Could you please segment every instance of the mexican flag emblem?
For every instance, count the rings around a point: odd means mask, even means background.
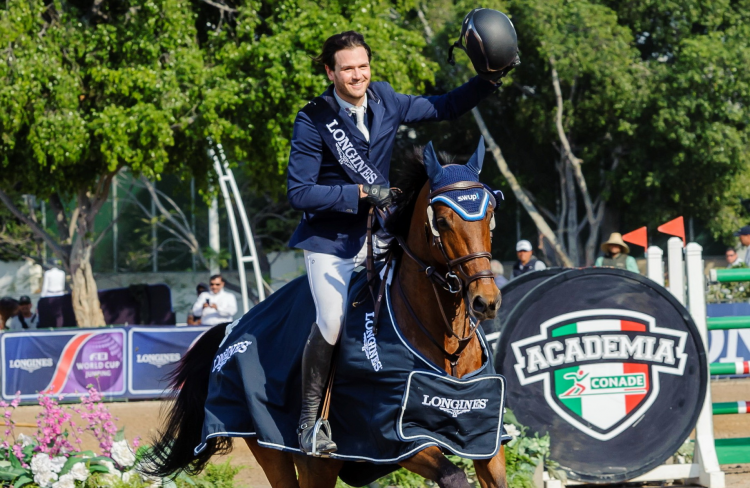
[[[683,375],[686,357],[684,350],[688,333],[666,328],[660,328],[653,317],[643,313],[625,310],[600,309],[563,314],[540,325],[540,334],[511,344],[516,361],[515,370],[522,385],[543,381],[546,401],[552,409],[567,422],[588,435],[600,440],[612,439],[629,427],[647,411],[659,395],[659,374]]]

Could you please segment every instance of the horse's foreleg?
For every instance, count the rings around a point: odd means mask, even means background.
[[[256,438],[247,437],[245,441],[256,460],[263,470],[268,480],[273,488],[299,488],[297,477],[292,454],[274,449],[261,447],[257,442]]]
[[[500,450],[493,458],[482,460],[475,460],[474,463],[476,474],[482,488],[506,488],[506,472],[504,450],[502,446]]]
[[[343,461],[335,459],[315,457],[307,455],[294,455],[294,459],[299,475],[299,484],[300,488],[331,488],[335,487],[338,475],[343,465]]]
[[[404,468],[432,481],[437,482],[440,488],[471,488],[471,487],[464,471],[459,468],[447,459],[438,448],[433,446],[425,449],[413,456],[399,463]]]

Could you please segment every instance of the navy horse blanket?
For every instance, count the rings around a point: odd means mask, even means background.
[[[402,335],[392,313],[389,285],[380,315],[376,335],[373,325],[373,303],[366,288],[366,274],[363,270],[353,277],[349,297],[368,296],[367,300],[357,307],[348,306],[337,355],[329,421],[338,450],[332,457],[358,463],[346,466],[340,476],[347,482],[361,486],[397,468],[396,463],[429,446],[436,446],[462,457],[476,459],[491,458],[509,438],[502,430],[506,380],[495,373],[486,339],[479,327],[477,333],[484,350],[482,367],[465,378],[455,379],[419,353]],[[216,354],[211,373],[202,437],[203,441],[217,436],[256,437],[261,446],[299,453],[297,429],[301,403],[301,358],[315,315],[315,307],[307,279],[303,276],[293,281],[256,306],[234,324]],[[196,454],[205,447],[201,444],[195,448]],[[371,463],[368,469],[361,462]]]

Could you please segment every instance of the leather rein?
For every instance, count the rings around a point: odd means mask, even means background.
[[[484,259],[491,260],[492,256],[490,252],[475,252],[451,260],[448,256],[438,230],[433,219],[434,214],[431,207],[433,198],[443,193],[456,190],[480,189],[487,191],[483,183],[467,181],[461,181],[441,188],[432,192],[428,195],[428,219],[425,223],[425,234],[429,246],[436,246],[440,251],[445,261],[443,265],[447,266],[447,272],[443,274],[437,270],[435,266],[428,265],[413,253],[401,236],[395,236],[404,252],[420,269],[429,278],[440,311],[447,334],[457,339],[458,343],[457,349],[449,353],[430,332],[419,319],[405,295],[399,277],[397,281],[399,295],[413,319],[421,330],[442,353],[451,366],[451,375],[456,376],[457,364],[462,353],[472,339],[480,323],[473,314],[468,298],[468,288],[471,283],[480,279],[494,279],[495,275],[489,268],[470,275],[465,272],[462,265],[476,259]],[[467,335],[462,337],[456,333],[446,315],[438,293],[438,286],[455,295],[461,292],[465,307],[464,320],[469,320],[472,324]],[[496,205],[494,199],[491,195],[493,210]],[[428,242],[431,233],[433,242]]]

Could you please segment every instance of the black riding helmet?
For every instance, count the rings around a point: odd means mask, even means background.
[[[469,57],[476,71],[481,77],[495,81],[499,80],[519,64],[517,37],[515,29],[509,18],[504,14],[496,10],[482,8],[478,8],[471,11],[463,20],[461,33],[459,38],[449,49],[448,63],[454,64],[453,49],[457,47],[465,51]]]

